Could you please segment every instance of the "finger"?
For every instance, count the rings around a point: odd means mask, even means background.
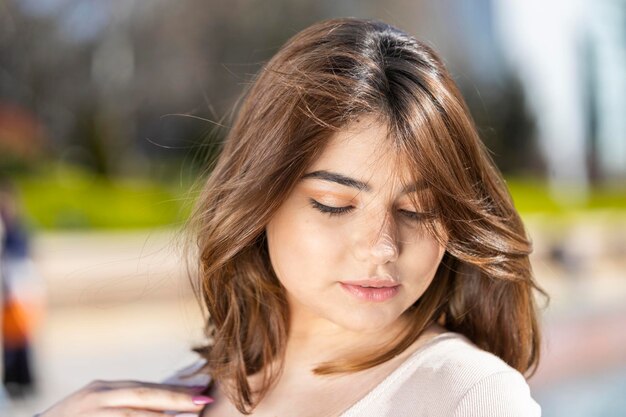
[[[199,415],[196,413],[174,414],[167,414],[163,412],[146,410],[142,410],[130,408],[110,408],[101,410],[101,413],[98,413],[98,417],[102,416],[103,417],[182,417],[196,417]]]
[[[160,387],[142,385],[132,387],[112,389],[98,393],[98,399],[99,403],[107,407],[116,407],[120,408],[124,407],[151,410],[171,410],[197,412],[205,405],[210,403],[214,400],[208,396],[196,395],[192,392],[167,389]]]
[[[130,388],[143,386],[160,389],[165,389],[182,392],[196,392],[205,390],[208,386],[208,384],[202,385],[190,385],[170,384],[146,382],[134,380],[121,380],[113,381],[95,380],[89,385],[97,390],[106,390],[124,388]]]

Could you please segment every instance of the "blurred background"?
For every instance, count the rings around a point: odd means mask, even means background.
[[[626,416],[626,139],[626,0],[595,0],[356,1],[232,0],[227,2],[192,0],[1,0],[0,5],[0,184],[2,300],[3,389],[0,393],[0,416],[30,416],[94,379],[133,379],[159,381],[196,358],[188,348],[201,340],[199,312],[192,297],[178,248],[179,231],[193,199],[192,183],[201,173],[204,161],[227,131],[227,119],[249,78],[291,36],[317,20],[342,16],[378,18],[401,28],[433,46],[442,56],[467,100],[482,137],[505,176],[534,243],[533,264],[538,282],[552,295],[551,304],[543,309],[544,347],[541,367],[528,382],[545,416]]]

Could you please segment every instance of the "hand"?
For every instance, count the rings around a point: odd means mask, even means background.
[[[205,404],[211,403],[214,399],[197,394],[205,387],[190,387],[133,381],[108,381],[96,380],[58,402],[42,413],[36,415],[35,417],[138,417],[175,416],[186,417],[197,416]]]

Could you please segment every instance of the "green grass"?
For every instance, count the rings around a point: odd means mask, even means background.
[[[36,228],[49,229],[131,229],[180,224],[188,214],[190,204],[184,204],[186,190],[165,184],[136,179],[110,180],[90,174],[84,171],[66,167],[62,167],[43,175],[34,175],[20,178],[16,181],[19,188],[23,207],[30,224]]]
[[[553,198],[546,182],[541,180],[515,178],[507,180],[507,184],[513,197],[516,208],[522,214],[531,214],[540,213],[557,216],[577,215],[583,213],[595,212],[600,210],[626,213],[626,186],[609,186],[592,188],[583,201],[560,202]]]

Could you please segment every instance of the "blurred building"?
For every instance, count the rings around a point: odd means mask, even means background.
[[[527,0],[521,1],[493,0],[494,20],[504,55],[522,81],[530,107],[537,120],[539,143],[548,166],[547,175],[555,195],[567,200],[583,198],[590,181],[623,179],[626,174],[626,2],[622,0]]]

